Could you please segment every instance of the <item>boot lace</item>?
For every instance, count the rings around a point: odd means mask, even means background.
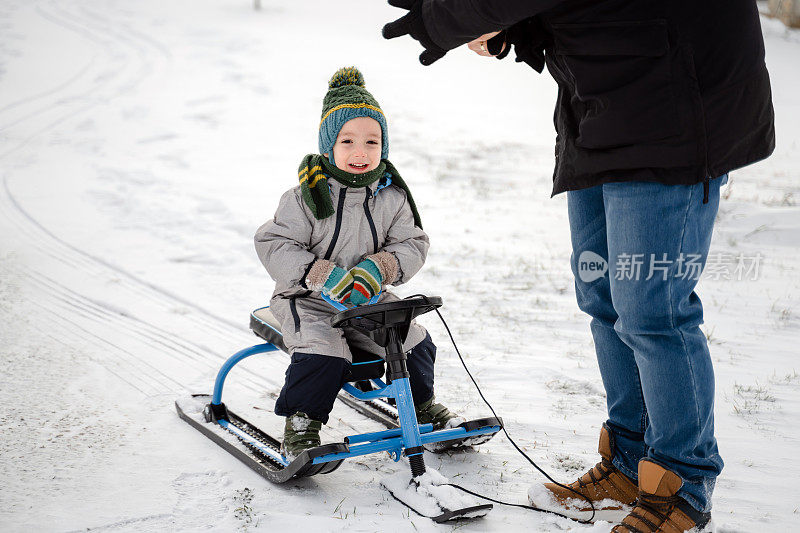
[[[608,479],[614,468],[611,462],[604,458],[599,462],[587,473],[591,481],[589,484],[583,480],[585,476],[581,476],[577,481],[580,488],[585,488],[591,484],[594,485],[606,479]],[[595,474],[596,471],[599,474]]]
[[[663,524],[668,521],[673,509],[680,499],[678,496],[662,497],[650,494],[644,493],[640,491],[636,506],[619,526],[625,528],[632,533],[653,533],[658,532]],[[629,518],[637,520],[646,525],[649,529],[643,530],[627,522]]]
[[[617,471],[616,467],[608,460],[604,458],[590,470],[575,482],[571,486],[583,494],[596,499],[609,498],[621,500],[625,498],[626,490],[617,483],[611,475]]]

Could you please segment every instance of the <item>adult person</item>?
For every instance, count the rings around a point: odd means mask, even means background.
[[[706,339],[700,328],[703,307],[694,289],[707,257],[721,186],[731,171],[767,157],[774,149],[774,115],[758,14],[754,0],[674,1],[578,0],[389,0],[390,4],[410,11],[382,29],[386,39],[408,34],[424,46],[420,61],[428,66],[462,43],[482,55],[504,57],[513,46],[517,57],[541,73],[545,65],[559,87],[555,116],[556,140],[553,195],[567,191],[572,247],[571,261],[579,307],[591,316],[591,329],[607,399],[608,419],[602,426],[599,449],[602,461],[570,486],[593,501],[616,500],[611,507],[634,506],[614,532],[669,532],[701,529],[709,522],[713,487],[723,465],[714,434],[714,377]],[[545,486],[563,506],[575,494],[549,483]],[[588,264],[607,264],[605,274],[583,270]]]

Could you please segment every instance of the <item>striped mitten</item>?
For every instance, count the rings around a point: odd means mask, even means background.
[[[351,295],[353,287],[353,277],[351,273],[338,266],[334,266],[321,289],[321,292],[333,300],[343,304]]]
[[[353,287],[350,296],[349,302],[357,306],[365,304],[369,299],[377,294],[381,291],[381,285],[383,281],[383,276],[377,264],[370,259],[365,259],[349,270],[353,278]]]

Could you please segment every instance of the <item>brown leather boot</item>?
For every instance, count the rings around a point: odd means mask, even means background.
[[[595,519],[618,520],[622,518],[636,499],[638,492],[637,483],[622,473],[612,464],[613,436],[605,424],[601,429],[598,450],[602,459],[589,471],[568,486],[593,502],[600,502],[605,500],[604,505],[595,505],[595,510],[601,512],[595,515]],[[564,510],[571,511],[579,511],[582,518],[589,518],[582,513],[592,512],[588,503],[574,492],[553,483],[545,483],[544,487]],[[535,487],[528,494],[532,506],[544,507],[541,502],[534,501]]]
[[[695,528],[700,532],[708,523],[712,514],[699,512],[677,494],[682,485],[682,479],[676,474],[647,459],[643,459],[638,464],[639,488],[638,499],[634,508],[612,531],[619,533],[682,533]]]

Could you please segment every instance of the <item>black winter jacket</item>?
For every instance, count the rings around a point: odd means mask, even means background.
[[[695,184],[767,157],[775,147],[774,120],[769,79],[764,60],[764,45],[755,0],[425,0],[422,6],[423,22],[432,39],[444,49],[452,49],[490,31],[506,29],[515,42],[516,53],[541,72],[545,64],[559,87],[554,119],[557,135],[553,194],[590,187],[604,182],[641,180],[675,184]]]

